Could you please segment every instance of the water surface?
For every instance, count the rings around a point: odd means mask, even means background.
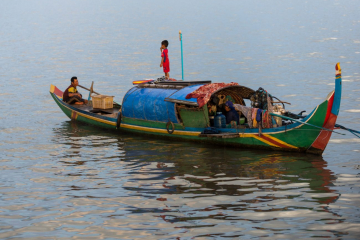
[[[228,1],[222,3],[215,1],[170,1],[165,4],[161,1],[34,1],[4,1],[0,10],[0,124],[0,238],[7,239],[219,239],[252,239],[256,238],[281,239],[308,238],[357,239],[360,234],[359,207],[360,140],[351,134],[344,136],[333,134],[323,156],[229,148],[186,142],[176,142],[128,134],[121,134],[71,122],[60,110],[49,95],[50,83],[65,90],[74,74],[79,78],[80,84],[89,87],[94,80],[95,91],[114,96],[119,103],[133,80],[161,77],[159,42],[168,38],[172,77],[181,79],[180,45],[177,31],[182,30],[183,36],[185,80],[212,80],[216,82],[235,82],[256,89],[261,86],[279,98],[292,104],[286,108],[294,112],[305,110],[309,112],[334,89],[335,63],[340,62],[343,70],[343,94],[338,123],[359,130],[360,106],[359,43],[360,7],[357,1],[280,1],[276,2]]]

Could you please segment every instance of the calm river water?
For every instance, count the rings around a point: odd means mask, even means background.
[[[78,77],[80,84],[89,87],[94,80],[94,91],[114,96],[119,103],[134,80],[163,76],[160,64],[160,41],[169,39],[170,76],[181,80],[180,44],[177,31],[182,30],[183,36],[185,80],[212,80],[216,82],[235,82],[256,89],[261,86],[279,98],[292,104],[286,107],[295,113],[305,109],[308,113],[334,89],[334,65],[340,61],[343,71],[343,95],[338,123],[354,129],[360,130],[360,5],[358,0],[279,1],[120,1],[21,0],[17,1],[1,1],[0,18],[0,239],[257,239],[290,239],[305,238],[358,239],[360,232],[360,140],[349,133],[345,136],[334,134],[323,156],[226,148],[185,142],[175,142],[127,134],[121,134],[71,122],[62,112],[49,95],[50,83],[64,90],[74,75]]]

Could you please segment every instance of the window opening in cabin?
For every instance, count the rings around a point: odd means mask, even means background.
[[[224,89],[220,91],[212,95],[212,96],[207,104],[208,113],[209,117],[209,125],[212,127],[219,127],[218,120],[219,122],[219,115],[221,118],[221,115],[225,116],[225,127],[222,123],[221,128],[246,128],[246,119],[243,113],[237,109],[235,109],[235,103],[242,106],[246,106],[244,100],[240,94],[233,90],[228,89]]]

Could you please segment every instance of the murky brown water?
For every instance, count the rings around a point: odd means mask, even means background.
[[[180,49],[177,32],[182,28],[184,39],[185,80],[209,79],[226,82],[235,81],[253,88],[263,87],[276,96],[293,104],[288,108],[296,112],[303,110],[311,111],[334,88],[334,64],[340,61],[343,69],[343,96],[338,123],[359,130],[360,113],[359,34],[359,6],[356,1],[278,2],[278,4],[229,1],[224,5],[217,2],[156,2],[40,1],[6,1],[0,9],[0,232],[0,239],[223,239],[289,239],[306,238],[357,239],[360,234],[360,150],[359,139],[350,134],[343,136],[334,134],[323,156],[235,149],[183,142],[174,142],[146,137],[115,133],[71,122],[60,110],[48,94],[51,83],[65,90],[72,75],[76,75],[84,87],[95,81],[95,91],[115,96],[119,103],[133,80],[162,76],[159,64],[159,43],[166,37],[170,42],[171,77],[181,78]]]

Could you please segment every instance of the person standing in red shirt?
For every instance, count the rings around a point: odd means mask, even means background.
[[[169,79],[170,65],[168,54],[168,48],[167,50],[168,44],[169,44],[167,40],[165,40],[161,42],[161,49],[160,47],[161,55],[161,60],[160,67],[163,67],[163,70],[165,74],[166,79]]]

